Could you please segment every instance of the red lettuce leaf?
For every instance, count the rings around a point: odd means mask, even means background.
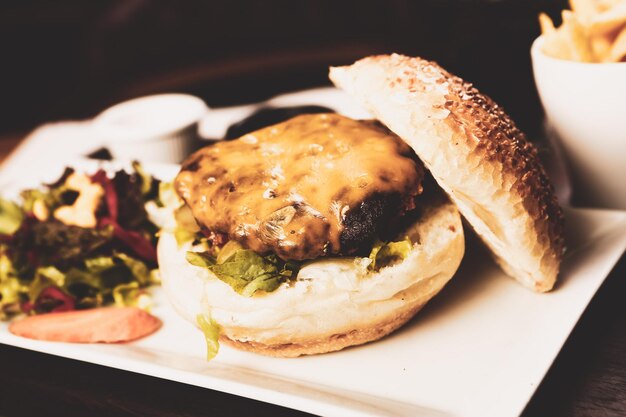
[[[134,230],[143,229],[149,221],[145,207],[145,197],[142,191],[143,180],[138,173],[129,174],[124,171],[118,171],[111,181],[118,196],[123,196],[118,201],[118,205],[117,209],[118,217],[114,219],[121,227],[127,230]]]
[[[156,262],[157,259],[156,254],[156,250],[152,242],[137,231],[127,230],[122,227],[110,218],[104,218],[100,220],[100,226],[112,226],[114,237],[122,242],[138,256],[145,261]]]
[[[110,218],[117,222],[118,216],[118,196],[115,188],[112,182],[108,177],[104,170],[101,169],[94,174],[90,178],[92,182],[101,185],[104,191],[104,197]]]
[[[33,311],[39,314],[57,312],[70,311],[75,309],[75,302],[74,298],[67,294],[57,287],[53,286],[50,286],[41,291],[34,303],[28,302],[23,303],[22,310],[27,313]]]

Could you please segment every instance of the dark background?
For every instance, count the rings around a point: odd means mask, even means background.
[[[367,54],[399,52],[435,60],[449,70],[472,82],[506,108],[522,128],[532,134],[536,132],[541,110],[531,76],[529,46],[539,32],[537,14],[546,10],[555,18],[566,4],[566,0],[364,0],[162,1],[140,0],[3,0],[0,4],[0,133],[26,132],[37,124],[51,120],[92,117],[107,106],[130,97],[160,92],[180,91],[200,95],[212,106],[256,101],[281,92],[327,84],[327,66],[349,63]]]

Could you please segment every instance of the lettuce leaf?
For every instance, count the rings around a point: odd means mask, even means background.
[[[156,200],[156,204],[160,207],[167,207],[178,208],[182,204],[181,200],[176,193],[172,182],[160,182],[158,189],[158,197]]]
[[[93,307],[101,305],[108,301],[112,301],[119,305],[128,305],[148,307],[151,303],[143,288],[157,282],[158,275],[149,269],[145,263],[124,253],[116,253],[109,257],[102,256],[85,260],[83,268],[73,268],[66,272],[64,288],[77,299],[80,307]]]
[[[371,262],[368,268],[371,270],[377,271],[386,266],[390,266],[403,260],[408,256],[413,247],[413,244],[407,236],[404,240],[384,243],[385,242],[377,241],[374,245],[370,253],[369,258]]]
[[[113,289],[113,298],[116,306],[121,307],[130,306],[134,306],[139,295],[140,288],[138,282],[131,282],[127,284],[121,284],[117,286]]]
[[[129,174],[124,171],[118,171],[113,178],[112,181],[117,198],[117,216],[116,220],[122,228],[133,230],[140,229],[148,220],[147,214],[145,207],[144,196],[142,192],[142,180],[140,176],[136,174]]]
[[[196,321],[198,325],[204,334],[206,342],[207,350],[207,362],[214,358],[217,354],[219,350],[219,339],[221,328],[218,323],[213,320],[209,315],[200,314],[196,316]]]
[[[138,282],[134,281],[127,284],[121,284],[115,287],[112,293],[115,305],[119,307],[137,307],[150,312],[152,305],[152,299],[145,289],[141,288]]]
[[[54,267],[43,267],[37,269],[35,278],[28,288],[28,295],[29,301],[25,303],[24,311],[29,312],[42,313],[66,311],[75,309],[75,298],[64,288],[66,283],[66,275]]]
[[[131,273],[135,280],[141,285],[147,285],[151,284],[151,277],[150,270],[145,263],[137,259],[131,257],[123,253],[118,253],[114,256],[118,259],[121,260]]]
[[[174,188],[172,183],[166,183],[162,182],[159,184],[158,197],[154,206],[148,207],[150,216],[158,222],[163,230],[173,233],[179,247],[184,243],[196,240],[203,237],[200,232],[200,228],[197,223],[189,206],[184,204],[183,200],[179,198]]]
[[[62,288],[64,287],[66,275],[54,267],[51,266],[47,267],[37,268],[34,281],[30,284],[28,293],[30,301],[33,303],[38,299],[42,291],[51,286]]]
[[[176,223],[176,228],[174,231],[175,238],[179,246],[186,242],[194,240],[200,231],[200,229],[195,219],[189,206],[185,204],[175,209],[174,216]]]
[[[258,291],[272,292],[288,279],[296,276],[300,266],[299,262],[284,262],[274,255],[262,256],[251,250],[243,249],[236,249],[225,259],[216,258],[205,252],[187,252],[187,260],[190,264],[208,269],[221,280],[229,285],[238,293],[244,296],[251,297]]]
[[[71,270],[67,273],[73,272],[72,283],[80,282],[81,281],[99,289],[111,289],[115,286],[121,283],[136,282],[141,286],[146,286],[154,283],[154,275],[145,263],[124,253],[116,253],[108,257],[104,256],[88,259],[84,261],[85,266],[84,270]],[[106,275],[116,276],[118,279],[107,279]]]
[[[188,251],[186,254],[186,260],[192,265],[200,267],[208,268],[213,266],[216,262],[215,258],[211,256],[204,252],[198,252]]]
[[[116,264],[114,258],[111,256],[101,256],[99,257],[91,258],[84,261],[87,271],[93,273],[98,274],[102,272],[115,266]]]
[[[0,198],[0,234],[11,235],[17,231],[21,224],[24,217],[24,214],[21,208],[16,204],[11,201]]]
[[[138,161],[134,160],[136,161],[132,161],[132,167],[140,179],[141,185],[141,193],[145,196],[149,194],[153,189],[153,182],[156,181],[153,177],[144,170],[142,165]]]
[[[151,304],[151,300],[144,288],[157,282],[158,275],[149,269],[145,263],[122,253],[116,253],[111,256],[102,256],[86,259],[83,265],[74,266],[66,271],[62,271],[54,267],[41,267],[36,270],[34,278],[26,288],[29,296],[30,303],[36,306],[41,295],[48,287],[53,287],[74,300],[77,308],[90,308],[100,306],[109,302],[114,302],[118,305],[130,305],[148,309]]]
[[[75,267],[68,270],[66,274],[66,286],[73,290],[76,285],[85,285],[102,292],[106,293],[120,283],[128,283],[132,278],[132,274],[124,264],[115,256],[101,256],[84,260],[84,267]]]
[[[177,227],[174,232],[174,236],[178,245],[180,246],[186,242],[192,241],[196,238],[196,233],[188,231],[188,230],[178,227]]]
[[[76,307],[75,299],[65,291],[55,286],[51,285],[44,288],[40,293],[35,301],[24,303],[23,308],[24,312],[29,313],[33,312],[36,313],[44,313],[68,311],[74,310]]]
[[[28,292],[28,286],[22,284],[19,279],[9,257],[2,253],[0,256],[0,319],[5,319],[14,314],[19,312],[22,299]]]
[[[76,297],[80,301],[84,300],[86,304],[95,306],[100,305],[104,302],[104,298],[108,295],[107,290],[106,280],[103,279],[103,275],[110,273],[109,271],[114,271],[114,265],[109,267],[103,265],[99,265],[93,269],[73,268],[67,271],[65,279],[65,288]]]

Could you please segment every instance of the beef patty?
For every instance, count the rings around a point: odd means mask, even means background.
[[[377,122],[353,120],[336,114],[301,115],[282,123],[249,133],[234,141],[215,143],[192,154],[184,163],[175,181],[176,190],[190,208],[196,220],[203,230],[223,235],[259,253],[274,253],[286,260],[305,260],[327,255],[350,255],[369,245],[397,218],[414,207],[415,197],[422,192],[423,167],[409,146]]]

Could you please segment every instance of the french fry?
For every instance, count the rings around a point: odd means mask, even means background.
[[[552,32],[544,35],[544,42],[541,49],[542,49],[543,53],[554,58],[566,60],[576,60],[571,51],[571,49],[568,43],[564,38],[561,33],[556,32]]]
[[[539,20],[544,41],[542,49],[545,54],[557,58],[585,62],[611,62],[626,61],[626,0],[568,0],[572,10],[566,10],[562,12],[563,22],[561,26],[555,27],[550,17],[544,13],[540,13]]]
[[[624,0],[592,0],[595,2],[596,10],[599,12],[603,12],[610,9],[615,6],[619,4],[624,2]]]
[[[586,26],[591,21],[592,17],[598,13],[598,7],[597,3],[593,0],[569,0],[570,7],[573,11],[579,18],[581,23]]]
[[[563,35],[555,29],[552,19],[546,13],[541,13],[539,16],[539,21],[544,40],[542,47],[542,51],[546,54],[555,58],[569,60],[573,59],[570,48]]]
[[[595,15],[590,19],[588,27],[589,35],[592,36],[603,35],[608,34],[619,29],[626,24],[626,1],[623,1],[617,4],[603,12]]]
[[[563,19],[563,25],[557,30],[567,35],[566,37],[571,53],[575,60],[583,62],[593,62],[593,55],[588,37],[587,38],[584,26],[579,22],[574,13],[568,10],[564,10],[562,13]]]
[[[545,13],[540,13],[539,16],[539,21],[542,34],[546,35],[546,34],[555,32],[556,30],[553,23],[552,19]]]
[[[609,54],[608,54],[610,61],[615,62],[626,61],[626,25],[617,36],[611,47]]]
[[[611,39],[605,36],[597,36],[590,39],[591,48],[593,53],[594,58],[594,62],[605,62],[609,60],[609,55],[611,50],[612,44]]]

